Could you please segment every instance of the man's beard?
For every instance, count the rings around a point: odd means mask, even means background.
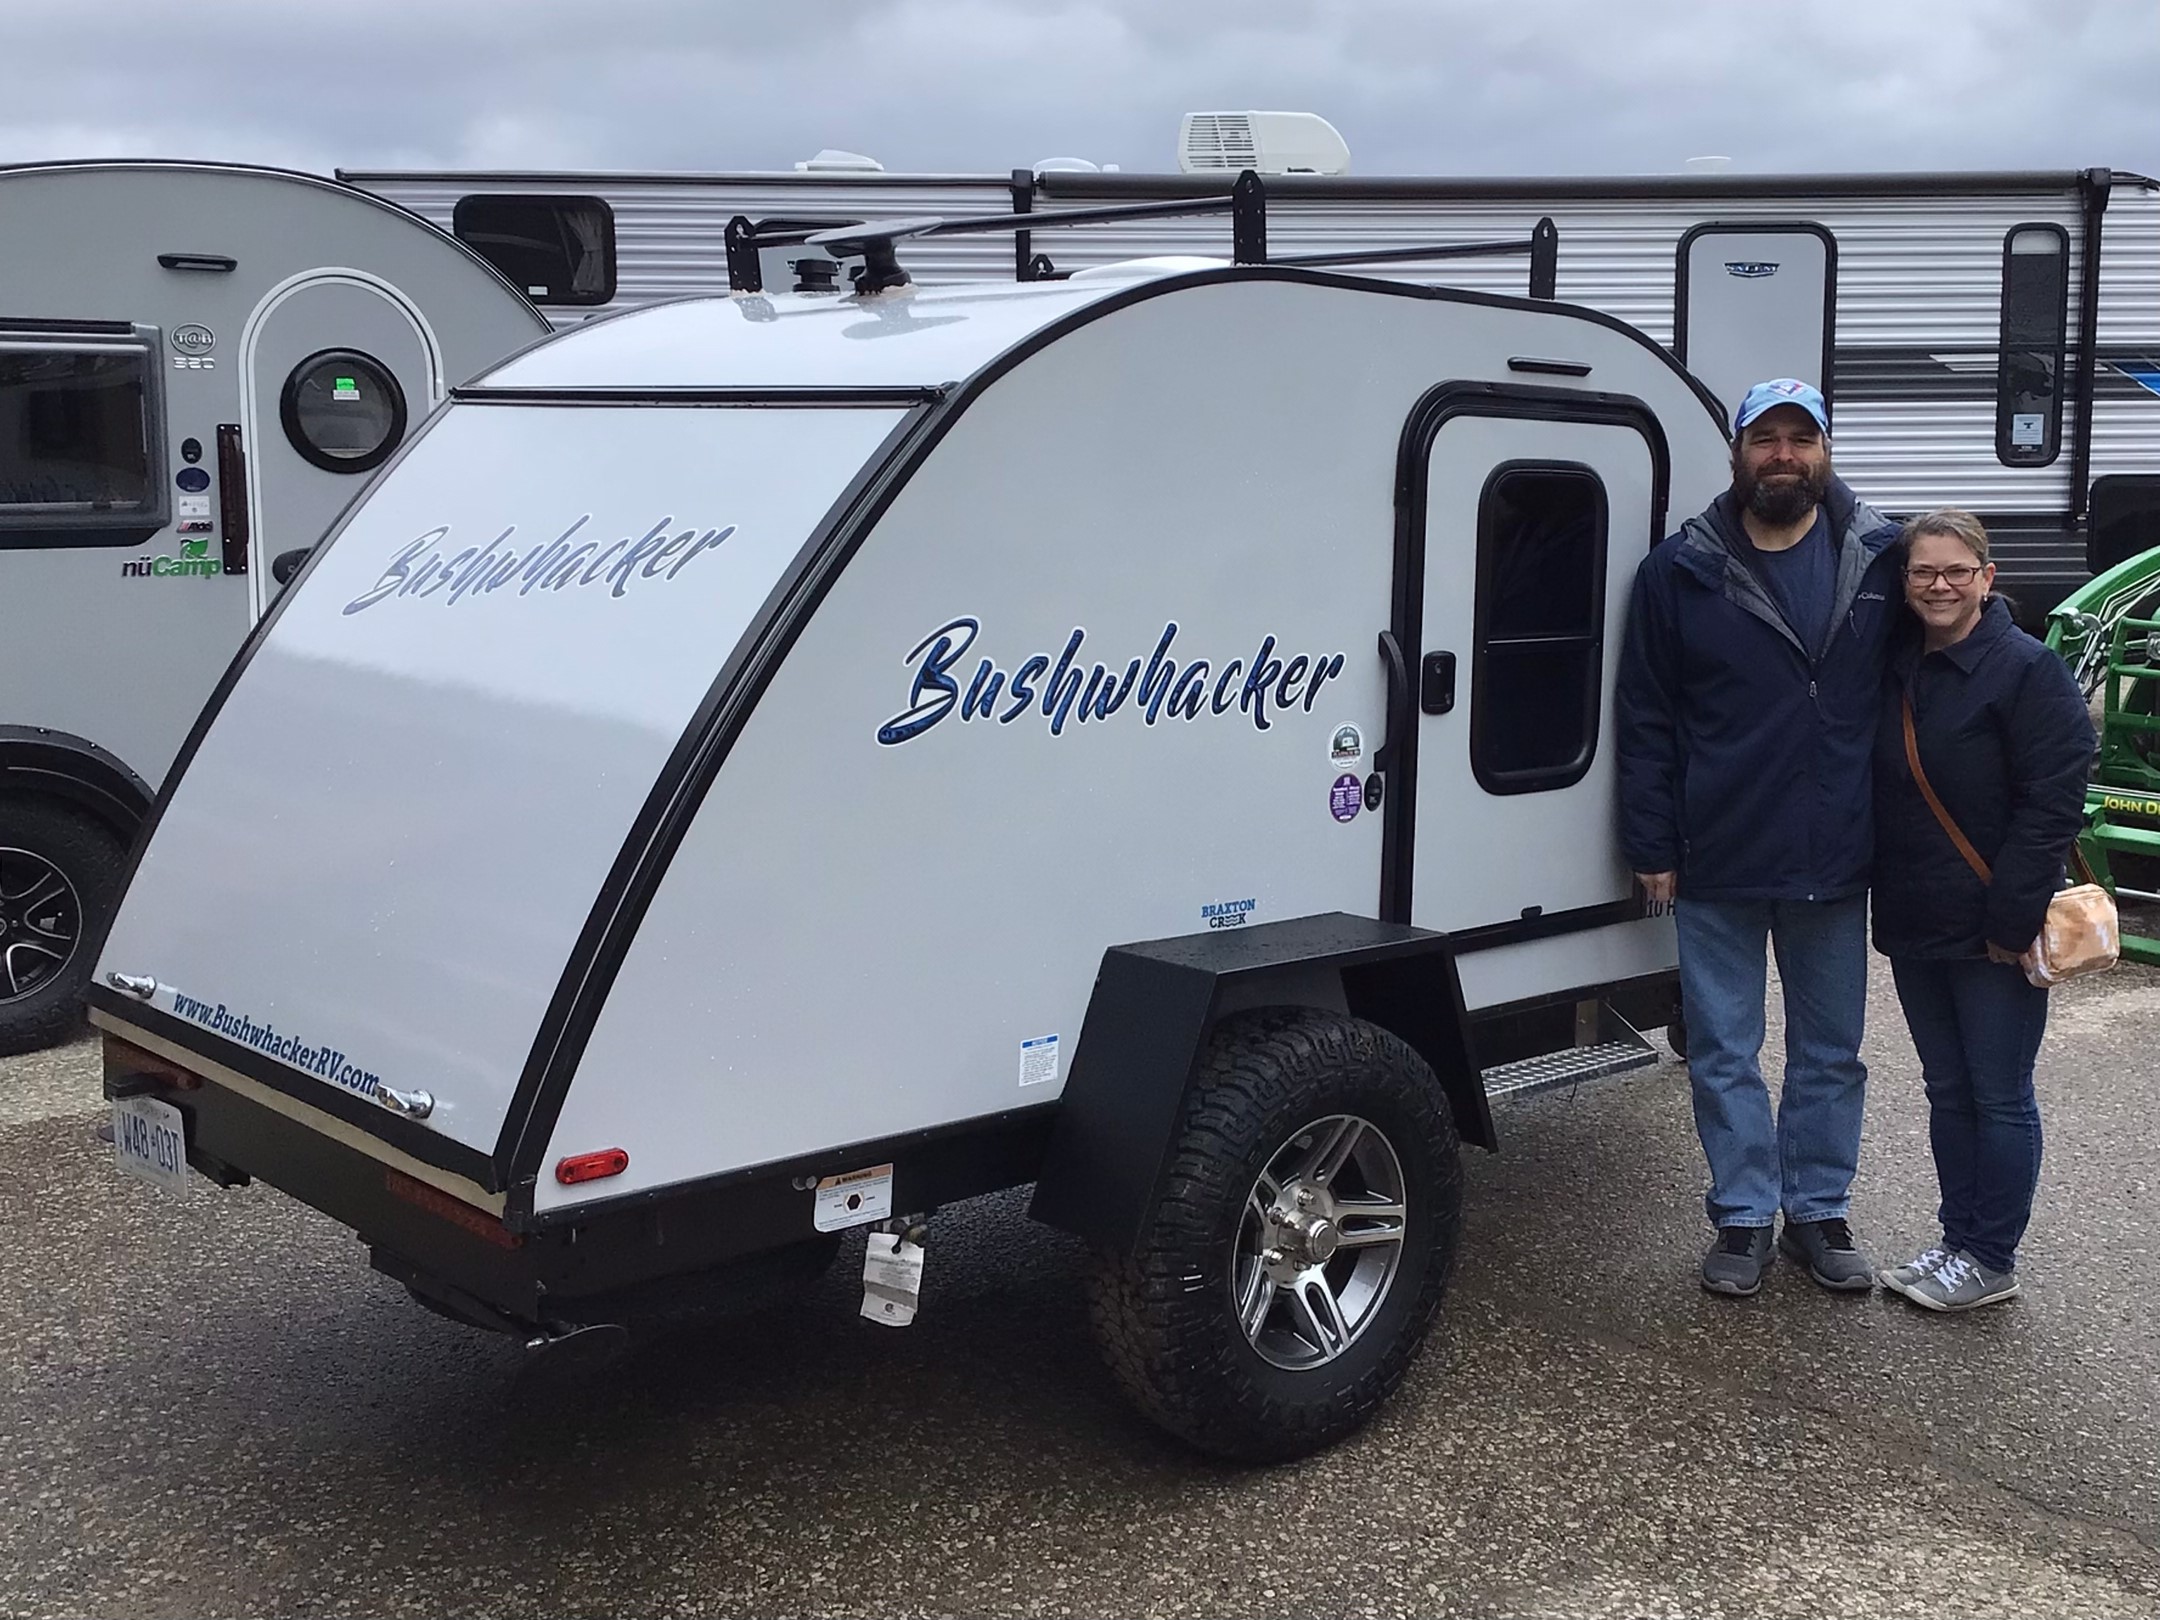
[[[1780,524],[1794,523],[1810,513],[1823,499],[1833,473],[1827,456],[1820,467],[1811,472],[1803,471],[1796,477],[1782,472],[1758,478],[1736,464],[1734,471],[1734,494],[1744,507],[1765,522]]]

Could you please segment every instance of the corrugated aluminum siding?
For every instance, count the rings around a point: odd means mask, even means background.
[[[2044,520],[2069,508],[2074,407],[2064,400],[2064,453],[2048,468],[2005,468],[1995,457],[1995,381],[2004,240],[2012,226],[2050,221],[2069,233],[2069,370],[2075,373],[2083,225],[2079,193],[2065,182],[2022,189],[1853,190],[1767,196],[1702,186],[1583,197],[1483,182],[1474,196],[1375,194],[1350,183],[1334,198],[1309,181],[1269,198],[1268,231],[1271,256],[1526,238],[1539,215],[1551,214],[1559,229],[1558,296],[1611,314],[1670,345],[1679,240],[1691,226],[1710,220],[1807,219],[1831,230],[1838,247],[1836,449],[1841,472],[1875,504],[1898,514],[1950,503],[2034,518],[2026,532],[2002,537],[2009,570],[2052,577],[2082,574],[2082,540]],[[674,178],[592,175],[433,177],[357,174],[343,177],[449,228],[456,199],[475,192],[553,191],[603,195],[616,211],[619,306],[725,289],[724,229],[731,215],[878,218],[999,213],[1011,207],[1005,176],[724,175]],[[2160,193],[2134,181],[2116,187],[2104,221],[2100,342],[2103,362],[2145,349],[2160,363]],[[1169,252],[1230,256],[1230,218],[1222,214],[1036,230],[1031,244],[1065,271]],[[2103,365],[2095,400],[2091,472],[2160,472],[2160,398]],[[1012,277],[1013,239],[1003,233],[914,240],[902,245],[902,261],[922,283]],[[1527,290],[1528,257],[1520,255],[1378,265],[1358,274],[1518,295]],[[1036,211],[1141,200],[1117,179],[1059,176],[1055,199],[1037,193]],[[558,325],[573,324],[593,311],[549,309]]]

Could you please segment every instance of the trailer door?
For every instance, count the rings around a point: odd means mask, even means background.
[[[1632,574],[1663,526],[1663,436],[1647,407],[1614,397],[1471,385],[1437,388],[1420,408],[1405,439],[1395,633],[1406,654],[1405,744],[1390,773],[1387,897],[1390,914],[1433,929],[1526,938],[1635,916],[1631,877],[1617,848],[1610,704]]]
[[[1814,221],[1757,221],[1703,223],[1686,232],[1678,247],[1675,274],[1674,354],[1724,403],[1728,421],[1749,387],[1763,380],[1790,376],[1816,385],[1833,404],[1837,250],[1834,236]]]
[[[248,562],[254,608],[258,616],[279,591],[270,571],[278,556],[314,546],[366,482],[443,397],[443,365],[436,337],[417,308],[397,288],[356,271],[324,270],[297,277],[267,298],[248,326],[243,355],[246,424],[240,446],[246,474],[251,533]]]

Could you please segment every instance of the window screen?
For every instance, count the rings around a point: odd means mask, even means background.
[[[1567,787],[1586,773],[1596,748],[1601,697],[1608,511],[1604,486],[1592,469],[1577,463],[1514,462],[1499,467],[1487,481],[1479,507],[1475,653],[1470,740],[1474,774],[1486,791],[1501,795]]]
[[[147,514],[155,501],[152,432],[148,405],[150,357],[146,348],[130,344],[80,346],[64,342],[0,341],[0,516],[36,522],[109,516],[131,519]]]
[[[453,232],[538,304],[585,306],[605,304],[614,297],[616,281],[614,219],[608,203],[595,196],[475,195],[461,198],[453,209]]]
[[[1996,432],[1998,460],[2015,467],[2047,466],[2059,456],[2062,412],[2062,384],[2066,350],[2069,257],[2067,231],[2049,223],[2014,226],[2005,239],[2002,282]]]

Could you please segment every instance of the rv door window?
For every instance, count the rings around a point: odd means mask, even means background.
[[[36,337],[0,340],[0,531],[14,531],[12,543],[93,543],[96,528],[160,522],[162,495],[150,343],[137,339],[86,340]],[[41,538],[27,541],[25,530]]]
[[[583,306],[607,304],[614,297],[616,282],[614,218],[610,206],[600,197],[475,194],[459,199],[453,210],[453,234],[493,265],[537,304]]]
[[[1479,507],[1476,600],[1477,635],[1472,686],[1470,749],[1475,778],[1491,794],[1511,794],[1564,788],[1583,778],[1594,754],[1600,715],[1608,510],[1604,486],[1594,471],[1579,463],[1512,462],[1497,468],[1486,483]]]
[[[281,420],[289,441],[304,459],[331,472],[356,473],[373,469],[388,459],[402,439],[407,420],[406,400],[394,373],[370,356],[355,350],[336,349],[318,352],[299,363],[289,375],[280,397]]]
[[[2005,239],[2001,300],[1996,439],[1998,460],[2007,466],[2034,467],[2049,465],[2059,456],[2066,349],[2069,263],[2068,234],[2061,226],[2043,223],[2014,226]]]

